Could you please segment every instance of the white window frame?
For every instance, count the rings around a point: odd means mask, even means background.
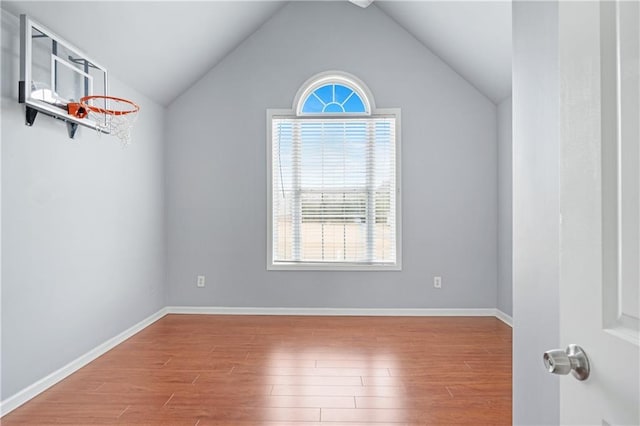
[[[401,184],[401,110],[397,108],[376,109],[371,94],[363,83],[353,76],[342,72],[331,71],[319,74],[308,80],[301,88],[295,98],[291,109],[266,109],[267,141],[267,270],[292,271],[402,271],[402,237]],[[358,262],[274,262],[273,239],[273,166],[272,156],[273,144],[273,134],[272,123],[274,118],[307,118],[320,115],[300,114],[301,106],[307,95],[320,86],[332,82],[346,84],[357,89],[358,95],[362,96],[366,106],[370,108],[371,114],[358,114],[364,117],[371,117],[382,116],[395,118],[395,139],[396,221],[396,262],[392,264],[382,264],[378,263],[370,264]],[[321,114],[322,118],[351,118],[354,114]]]

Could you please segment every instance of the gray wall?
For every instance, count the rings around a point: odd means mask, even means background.
[[[374,6],[362,10],[346,2],[291,2],[169,107],[167,130],[167,207],[169,264],[168,279],[170,305],[279,307],[390,308],[495,308],[497,296],[497,161],[496,106]],[[266,133],[265,112],[267,108],[289,108],[300,85],[315,73],[333,69],[345,70],[361,78],[373,92],[378,107],[402,107],[403,272],[314,272],[266,271]],[[208,287],[199,290],[195,284],[197,274],[206,274]],[[443,289],[435,290],[432,284],[434,274],[443,276]]]
[[[498,104],[497,113],[498,153],[498,273],[497,296],[497,308],[511,317],[513,313],[512,304],[512,98],[510,96]]]
[[[559,140],[559,108],[560,82],[558,76],[558,6],[556,2],[516,1],[513,5],[513,226],[513,423],[519,425],[538,425],[559,424],[559,377],[545,373],[542,364],[542,353],[549,349],[559,347],[559,166],[558,162]]]
[[[133,133],[134,143],[124,149],[117,139],[107,136],[100,137],[92,130],[81,128],[75,140],[68,139],[65,124],[40,114],[31,128],[24,125],[24,107],[17,102],[17,83],[19,79],[19,20],[2,9],[2,84],[1,88],[2,214],[2,365],[1,399],[7,398],[140,321],[164,306],[164,227],[162,126],[165,110],[111,77],[111,93],[133,98],[141,105],[142,111]]]

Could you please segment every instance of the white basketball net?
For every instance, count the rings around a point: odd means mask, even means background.
[[[96,123],[96,128],[99,133],[106,133],[118,137],[127,146],[131,141],[131,131],[137,119],[139,109],[136,105],[125,100],[121,100],[114,98],[100,98],[88,100],[87,105],[97,108],[97,111],[89,108],[87,117]]]

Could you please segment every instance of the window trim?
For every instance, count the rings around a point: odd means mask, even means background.
[[[272,154],[273,146],[272,119],[277,118],[310,118],[320,116],[317,118],[352,118],[354,115],[344,114],[313,114],[298,115],[296,109],[302,98],[297,97],[292,109],[267,109],[266,114],[267,140],[267,236],[267,270],[272,271],[402,271],[402,228],[401,153],[401,110],[397,108],[374,109],[366,118],[381,116],[394,117],[396,121],[395,159],[396,189],[396,259],[395,264],[344,262],[335,263],[327,262],[280,262],[274,263],[273,252],[273,174],[273,167]],[[305,92],[299,90],[299,94]],[[372,99],[368,101],[373,104]],[[310,86],[303,86],[305,89]]]

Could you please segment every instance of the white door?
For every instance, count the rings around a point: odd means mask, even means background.
[[[576,2],[560,2],[559,25],[561,92],[560,208],[561,212],[560,251],[560,341],[562,345],[576,344],[582,347],[590,360],[590,378],[581,382],[570,376],[560,378],[560,423],[586,425],[640,425],[640,358],[639,353],[640,283],[640,124],[640,1],[630,1]]]

